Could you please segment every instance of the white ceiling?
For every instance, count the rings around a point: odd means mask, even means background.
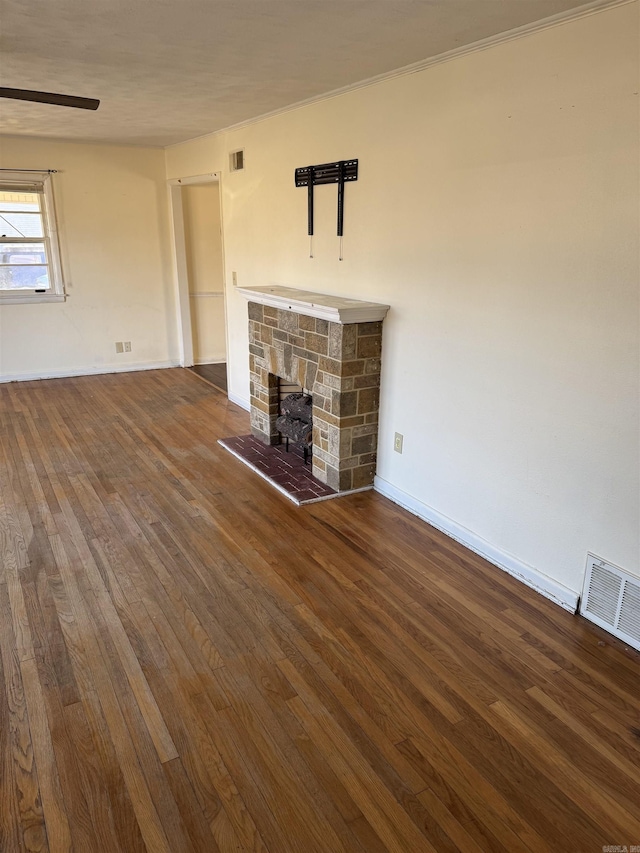
[[[0,118],[5,133],[162,146],[203,135],[509,30],[584,5],[576,0],[0,0],[0,85],[101,98],[98,112],[0,100]]]

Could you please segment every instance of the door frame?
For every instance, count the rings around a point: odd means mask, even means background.
[[[219,196],[221,231],[220,236],[221,241],[225,332],[225,342],[227,357],[229,353],[226,289],[226,272],[224,248],[224,232],[222,214],[222,197],[221,176],[219,171],[205,174],[172,179],[167,181],[169,193],[171,236],[175,288],[178,352],[179,362],[182,367],[192,367],[194,363],[193,336],[187,262],[182,187],[190,185],[201,185],[212,183],[219,183]]]

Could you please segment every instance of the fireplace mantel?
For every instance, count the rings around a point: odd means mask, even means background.
[[[340,324],[350,324],[380,321],[384,319],[389,309],[388,305],[346,298],[280,286],[237,288],[237,292],[252,302]]]

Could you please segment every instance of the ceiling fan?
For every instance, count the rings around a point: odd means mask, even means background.
[[[0,87],[0,98],[7,98],[40,103],[57,105],[82,109],[95,110],[99,107],[100,101],[96,99],[37,91]]]

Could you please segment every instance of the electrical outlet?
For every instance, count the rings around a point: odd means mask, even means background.
[[[124,349],[123,344],[123,342],[115,342],[115,349],[116,353],[123,353]]]
[[[394,439],[394,450],[402,455],[403,449],[403,435],[397,432],[396,431]]]
[[[235,287],[237,287],[237,273],[238,272],[234,271],[232,273],[232,285]]]
[[[131,343],[130,341],[126,341],[125,343],[124,341],[124,351],[127,352],[131,352]]]

